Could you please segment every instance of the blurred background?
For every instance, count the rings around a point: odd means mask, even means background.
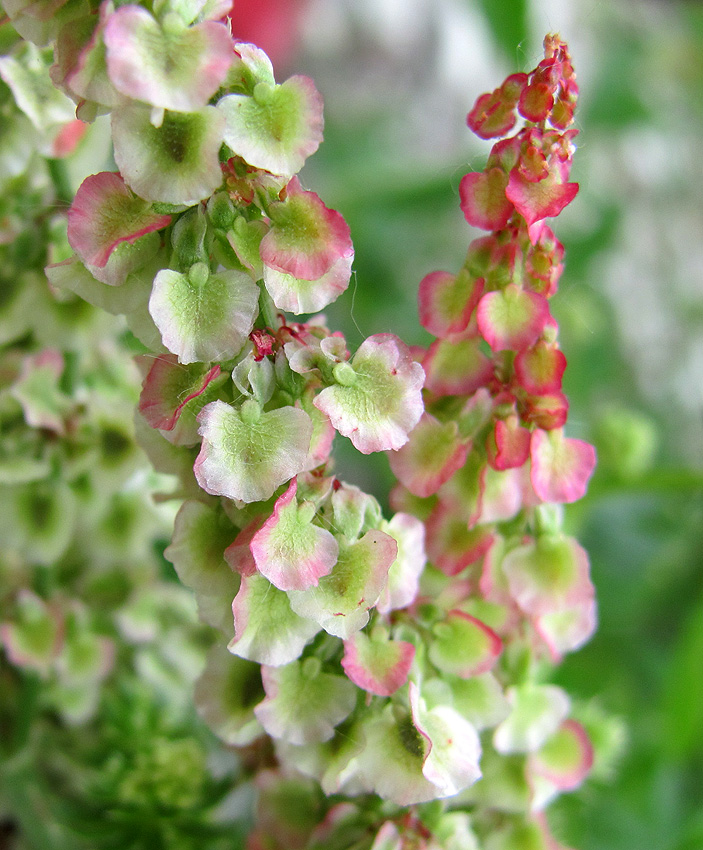
[[[703,3],[656,0],[318,0],[239,2],[233,10],[235,32],[271,50],[280,80],[291,73],[309,73],[326,99],[325,143],[303,172],[304,182],[347,218],[354,238],[356,279],[327,315],[332,327],[343,327],[351,349],[369,334],[393,330],[411,344],[426,341],[416,317],[416,291],[422,276],[435,269],[457,270],[472,235],[458,207],[458,184],[464,172],[482,169],[491,144],[474,139],[463,122],[478,95],[497,86],[509,72],[531,70],[540,59],[542,36],[554,30],[569,42],[581,89],[577,123],[580,132],[573,179],[580,181],[580,194],[557,221],[557,234],[566,246],[566,268],[553,306],[561,327],[561,344],[569,362],[564,386],[571,403],[569,433],[595,442],[600,461],[586,500],[569,508],[568,523],[590,552],[600,608],[600,629],[588,646],[566,660],[557,676],[575,696],[623,721],[624,743],[618,763],[554,806],[557,833],[582,850],[699,850],[703,847],[703,166]],[[389,481],[386,461],[356,456],[342,461],[343,475],[384,498]]]

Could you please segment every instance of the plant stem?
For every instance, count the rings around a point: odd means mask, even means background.
[[[280,325],[278,313],[272,300],[262,281],[259,282],[260,292],[259,302],[260,310],[260,316],[265,326],[275,332]]]
[[[74,194],[71,187],[66,166],[63,160],[48,158],[47,163],[48,169],[56,195],[56,199],[59,205],[69,207],[72,203]]]

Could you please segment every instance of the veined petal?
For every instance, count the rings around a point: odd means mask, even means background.
[[[323,122],[321,97],[309,77],[295,76],[280,85],[262,80],[255,85],[252,96],[236,94],[227,95],[218,102],[217,107],[225,119],[224,140],[231,150],[252,165],[279,175],[292,176],[301,169],[307,157],[316,151],[322,139]]]
[[[210,362],[234,357],[242,348],[251,330],[258,311],[259,289],[246,273],[233,270],[225,270],[211,274],[204,263],[197,263],[187,275],[170,269],[162,269],[155,277],[149,303],[149,311],[161,335],[164,345],[177,356],[180,363]]]
[[[268,500],[278,487],[306,468],[312,429],[311,420],[303,410],[289,407],[262,412],[256,402],[246,401],[239,410],[219,400],[205,406],[199,417],[203,443],[194,467],[196,479],[205,492],[247,502]]]
[[[391,334],[378,334],[365,339],[350,363],[340,363],[335,369],[335,376],[340,382],[323,390],[314,400],[315,405],[329,417],[334,427],[343,435],[349,437],[356,448],[364,454],[391,449],[398,449],[407,442],[407,435],[420,419],[423,408],[421,393],[424,374],[421,366],[413,360],[407,346]]]
[[[316,622],[330,634],[346,639],[365,626],[369,618],[369,611],[376,603],[386,583],[389,569],[397,554],[397,545],[394,539],[380,531],[371,530],[353,544],[340,546],[339,557],[331,573],[320,578],[318,586],[304,591],[290,591],[291,608],[297,613]]]
[[[222,141],[223,118],[215,107],[206,106],[199,110],[187,113],[167,111],[160,126],[151,124],[151,109],[147,106],[131,102],[117,108],[112,113],[111,121],[115,161],[126,183],[138,196],[147,200],[167,203],[192,205],[209,197],[219,188],[223,179],[218,156]]]
[[[168,15],[160,25],[146,9],[133,5],[119,7],[110,15],[105,26],[104,39],[107,50],[107,66],[110,79],[117,90],[131,99],[145,102],[154,106],[177,111],[190,112],[205,106],[223,82],[234,59],[231,39],[225,24],[209,21],[188,27],[175,15]]]
[[[171,224],[171,216],[155,213],[149,204],[132,193],[118,173],[102,172],[87,177],[80,186],[69,210],[67,236],[69,243],[84,262],[101,268],[105,267],[114,248],[122,242],[133,242],[147,233],[161,229]]]
[[[316,281],[329,272],[333,265],[341,259],[353,259],[353,248],[348,225],[339,213],[326,207],[317,194],[303,190],[296,176],[287,184],[285,200],[273,204],[270,209],[271,227],[260,242],[260,252],[264,265],[274,270],[303,280]]]
[[[288,664],[300,656],[305,646],[320,629],[318,624],[297,614],[292,610],[286,593],[277,589],[259,574],[242,577],[240,589],[232,605],[235,636],[227,647],[234,655],[269,666],[279,666]]]
[[[562,429],[545,431],[538,428],[532,434],[530,451],[531,461],[531,479],[536,495],[545,502],[569,503],[579,500],[585,493],[596,463],[595,448],[582,440],[564,437]]]
[[[317,585],[321,577],[330,573],[336,563],[339,549],[337,542],[331,532],[311,522],[316,509],[311,502],[298,503],[296,499],[297,481],[293,479],[288,489],[276,502],[273,513],[251,540],[251,549],[258,571],[281,590],[303,590]]]

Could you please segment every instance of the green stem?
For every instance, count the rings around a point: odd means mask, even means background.
[[[74,194],[71,187],[66,166],[63,160],[49,158],[46,160],[49,172],[55,192],[57,202],[62,206],[69,207],[72,203]]]
[[[260,313],[260,318],[263,320],[264,326],[274,331],[278,330],[280,323],[278,312],[271,298],[262,281],[259,281],[260,293],[259,301]]]

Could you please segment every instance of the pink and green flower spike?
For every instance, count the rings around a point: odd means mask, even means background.
[[[335,384],[324,389],[315,399],[314,404],[328,416],[337,431],[350,438],[354,446],[362,453],[398,449],[407,442],[409,433],[422,416],[421,388],[424,378],[422,367],[413,360],[407,346],[391,334],[378,334],[364,341],[350,362],[343,362],[334,367],[333,374]]]
[[[327,530],[313,523],[315,505],[307,500],[300,503],[296,500],[297,480],[293,479],[287,490],[277,500],[272,514],[251,540],[251,550],[257,568],[270,582],[281,590],[304,590],[318,585],[320,579],[330,573],[337,561],[339,547],[333,535]]]
[[[207,21],[188,27],[176,12],[167,12],[159,23],[146,9],[128,4],[117,9],[108,19],[103,36],[107,55],[107,67],[110,80],[116,89],[125,96],[160,108],[183,112],[193,112],[205,106],[223,83],[234,58],[230,35],[225,25],[214,21]]]
[[[319,658],[310,657],[301,662],[296,661],[281,667],[262,667],[262,677],[266,697],[254,710],[256,716],[268,734],[275,738],[299,745],[326,741],[333,737],[335,727],[350,715],[355,706],[357,694],[355,687],[344,676],[323,672]]]
[[[155,277],[149,302],[149,311],[161,335],[163,343],[184,364],[231,359],[240,352],[248,337],[258,312],[259,290],[248,274],[234,270],[227,270],[211,273],[206,263],[197,262],[185,274],[171,269],[163,269]]]
[[[560,213],[579,190],[570,179],[576,131],[570,128],[578,89],[566,46],[556,36],[545,39],[545,60],[478,99],[466,122],[480,137],[494,140],[485,168],[461,178],[458,202],[466,223],[486,231],[471,243],[458,270],[426,273],[418,291],[420,322],[433,339],[412,349],[388,332],[369,337],[352,356],[342,335],[327,328],[323,316],[295,322],[291,317],[324,309],[348,288],[355,252],[347,222],[295,176],[323,139],[322,99],[309,78],[296,76],[279,85],[264,51],[231,38],[224,0],[159,0],[151,5],[103,3],[90,15],[84,0],[10,0],[10,14],[48,38],[61,28],[51,77],[87,120],[109,111],[117,172],[93,174],[83,182],[68,213],[69,261],[63,233],[47,275],[53,285],[119,315],[149,353],[136,359],[144,377],[136,431],[155,469],[177,476],[167,500],[180,501],[166,557],[191,595],[182,597],[199,640],[214,641],[195,689],[197,711],[228,747],[243,747],[242,764],[259,798],[248,850],[330,850],[353,845],[361,850],[555,850],[542,813],[553,797],[580,784],[591,768],[594,750],[564,690],[546,683],[550,665],[586,641],[595,627],[596,608],[586,552],[563,532],[563,504],[582,497],[596,461],[593,448],[564,434],[569,405],[561,385],[566,362],[550,307],[563,269],[564,249],[545,220]],[[43,478],[63,456],[61,440],[82,438],[82,406],[58,404],[74,376],[59,353],[22,349],[8,372],[9,402],[19,423],[38,431],[35,467],[0,493],[9,543],[42,567],[69,553],[74,525],[83,530],[81,490]],[[9,663],[53,678],[62,718],[73,722],[95,710],[95,684],[108,674],[114,643],[91,637],[79,609],[15,590],[0,632]],[[385,450],[398,483],[389,501],[397,514],[386,520],[379,498],[337,478],[332,438],[337,431],[364,455]],[[51,121],[32,92],[19,105],[29,132],[46,126],[53,155],[71,150],[82,133],[67,98]],[[125,613],[123,620],[138,663],[161,684],[174,677]],[[190,650],[170,635],[168,661],[197,676]],[[14,58],[2,58],[2,76],[15,78]],[[131,471],[120,470],[119,486],[133,487]],[[100,550],[100,566],[114,555]]]
[[[197,482],[208,493],[243,502],[263,501],[271,497],[276,489],[306,468],[313,423],[304,411],[289,407],[264,412],[256,401],[248,399],[238,409],[218,400],[206,405],[199,415],[200,431],[203,441],[194,469]]]

